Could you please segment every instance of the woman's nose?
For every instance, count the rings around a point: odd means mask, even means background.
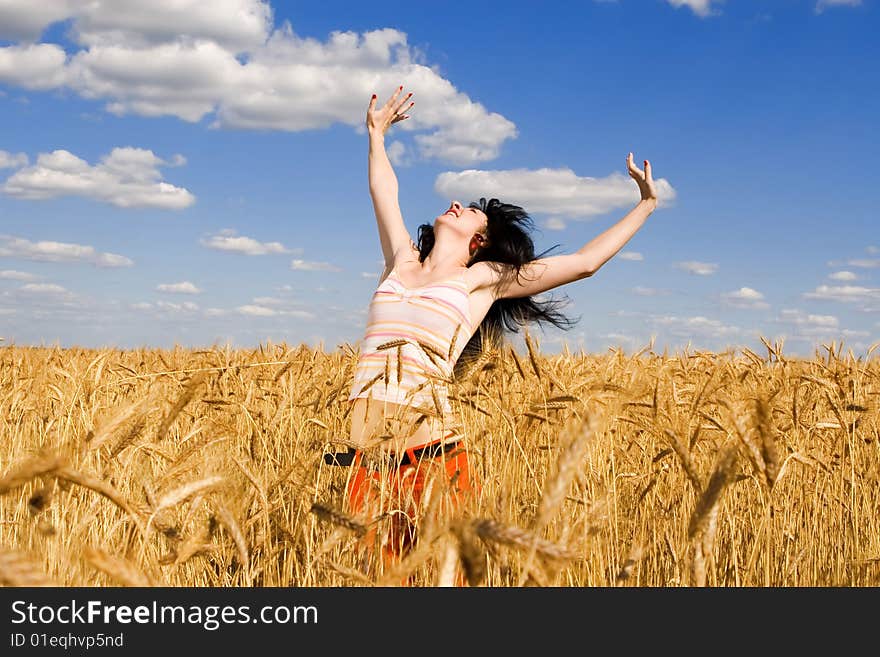
[[[462,204],[457,201],[453,201],[452,203],[452,207],[457,211],[460,211],[462,207],[461,205]]]

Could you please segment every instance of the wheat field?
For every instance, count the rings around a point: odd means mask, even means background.
[[[419,521],[420,541],[400,563],[386,564],[357,548],[367,526],[387,532],[387,519],[346,516],[343,501],[348,468],[324,464],[323,452],[338,450],[348,434],[348,395],[357,349],[347,344],[331,350],[265,342],[256,349],[105,349],[5,346],[0,356],[0,584],[75,586],[400,586],[447,586],[459,572],[471,586],[642,587],[861,587],[880,583],[880,358],[857,358],[832,343],[809,359],[789,358],[779,344],[761,339],[767,351],[654,353],[649,346],[637,352],[543,354],[537,340],[526,334],[526,351],[507,346],[488,352],[449,388],[452,405],[464,426],[481,492],[461,509],[446,513],[430,498]]]

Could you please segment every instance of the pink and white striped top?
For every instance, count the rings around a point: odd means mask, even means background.
[[[462,276],[419,287],[406,287],[393,269],[375,291],[370,304],[365,335],[360,345],[357,364],[349,400],[368,398],[436,410],[445,414],[451,411],[446,382],[451,379],[454,365],[473,333],[469,308],[469,292]]]

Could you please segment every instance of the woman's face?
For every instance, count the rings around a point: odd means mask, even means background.
[[[435,225],[442,222],[446,225],[453,227],[462,234],[469,237],[477,233],[485,236],[486,232],[488,219],[485,213],[477,208],[465,208],[457,201],[453,200],[446,212],[436,218]]]

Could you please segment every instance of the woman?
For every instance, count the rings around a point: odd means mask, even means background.
[[[449,503],[456,504],[475,488],[469,468],[465,439],[451,415],[446,389],[463,354],[478,352],[486,339],[496,343],[504,329],[513,330],[529,322],[549,322],[561,327],[570,324],[551,301],[539,302],[533,296],[590,276],[622,248],[657,206],[657,196],[648,160],[643,171],[634,166],[632,152],[627,155],[627,169],[641,191],[641,200],[624,218],[573,254],[537,258],[528,231],[530,219],[522,207],[484,199],[465,207],[456,200],[430,224],[420,225],[417,245],[406,230],[399,206],[397,181],[383,144],[388,127],[408,118],[412,92],[402,99],[403,85],[379,108],[373,94],[365,117],[369,136],[369,184],[385,265],[379,286],[373,295],[350,396],[353,404],[350,443],[356,446],[347,488],[349,505],[353,513],[391,514],[391,531],[385,536],[384,557],[397,558],[415,542],[415,521],[432,475],[445,473]]]

